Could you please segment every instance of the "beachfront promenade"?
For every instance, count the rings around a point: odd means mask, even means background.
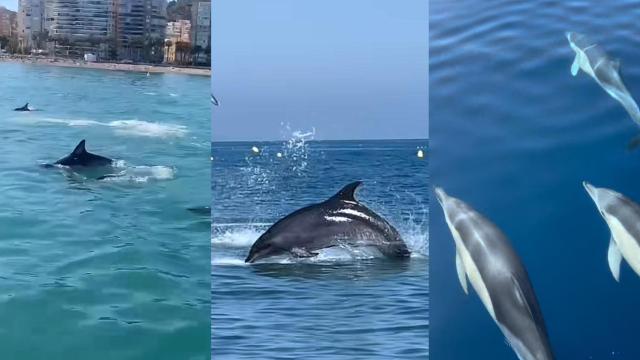
[[[168,73],[183,74],[207,76],[211,76],[211,69],[206,67],[180,67],[160,65],[144,64],[129,64],[119,63],[97,62],[88,62],[77,60],[58,58],[52,58],[37,56],[0,55],[0,61],[25,63],[26,64],[46,65],[53,66],[83,68],[107,70],[120,71],[141,72],[146,73]]]

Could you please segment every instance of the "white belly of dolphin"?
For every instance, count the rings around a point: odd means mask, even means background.
[[[465,272],[474,289],[480,298],[485,307],[495,322],[496,320],[495,311],[487,288],[476,265],[469,252],[466,248],[458,232],[450,223],[448,217],[446,220],[456,244],[456,252],[462,261]],[[465,288],[464,284],[460,284]],[[459,280],[463,282],[463,279]]]
[[[634,271],[640,276],[640,247],[636,241],[620,222],[617,218],[607,215],[605,219],[610,229],[616,244],[622,256],[629,264]]]

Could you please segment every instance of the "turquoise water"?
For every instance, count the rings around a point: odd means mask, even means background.
[[[621,76],[634,97],[640,100],[640,1],[464,1],[432,1],[430,11],[430,113],[433,184],[444,187],[451,195],[461,198],[495,222],[509,237],[527,269],[547,325],[550,340],[557,359],[640,359],[638,340],[640,278],[626,264],[622,264],[620,283],[615,281],[607,266],[608,228],[581,184],[585,179],[597,186],[611,187],[640,202],[640,151],[627,147],[640,132],[626,111],[591,78],[581,72],[574,78],[569,71],[575,55],[565,37],[565,30],[585,33],[612,57],[620,59]],[[439,206],[434,205],[430,220],[431,238],[431,278],[432,300],[431,356],[435,359],[463,360],[472,359],[517,359],[473,290],[466,297],[457,279],[453,241]]]
[[[208,205],[210,197],[210,120],[209,79],[205,77],[157,75],[0,63],[0,320],[0,359],[208,359],[210,351],[209,293],[210,269],[210,219],[187,209]],[[103,181],[64,169],[45,169],[38,165],[66,156],[81,139],[86,139],[88,151],[116,159],[116,176]],[[22,113],[10,111],[27,101],[38,111]]]
[[[429,339],[428,228],[428,162],[416,156],[418,148],[425,149],[427,140],[351,141],[307,141],[313,135],[298,132],[288,140],[280,142],[214,142],[212,146],[213,195],[212,212],[212,359],[425,359],[428,355]],[[354,180],[364,181],[356,196],[365,205],[384,217],[397,228],[414,255],[406,262],[391,261],[364,250],[333,249],[322,251],[317,258],[299,261],[285,258],[275,258],[251,265],[245,264],[244,260],[253,242],[275,221],[300,207],[323,201]],[[261,155],[252,155],[252,146],[260,148]]]

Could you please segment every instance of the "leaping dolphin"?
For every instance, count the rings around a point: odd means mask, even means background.
[[[623,258],[627,261],[633,270],[640,276],[640,206],[620,193],[606,188],[598,188],[585,181],[583,185],[595,204],[601,215],[607,224],[611,232],[608,251],[608,262],[610,270],[616,281],[619,281],[621,263]]]
[[[14,109],[14,111],[31,111],[31,109],[29,107],[29,103],[27,102],[24,106],[20,107]]]
[[[81,140],[80,142],[70,154],[63,158],[53,164],[66,166],[71,167],[89,167],[108,166],[112,164],[114,160],[102,156],[90,153],[86,150],[85,145],[85,140]]]
[[[575,51],[576,55],[571,68],[571,74],[575,77],[580,69],[592,77],[606,92],[620,103],[629,114],[635,123],[640,126],[640,109],[631,95],[625,86],[619,74],[619,60],[614,60],[610,59],[601,47],[582,34],[574,32],[567,32],[566,36],[572,49]]]
[[[458,277],[464,291],[468,294],[467,279],[468,278],[485,307],[502,332],[520,360],[552,360],[553,356],[541,310],[526,270],[517,254],[504,234],[489,220],[462,201],[448,195],[440,188],[434,188],[437,198],[444,212],[445,218],[455,242],[456,252],[456,266]]]
[[[362,182],[357,181],[347,185],[334,196],[323,202],[302,208],[286,216],[274,224],[263,234],[256,241],[252,246],[245,262],[252,263],[258,260],[277,255],[289,255],[301,258],[318,256],[317,250],[341,245],[360,246],[372,246],[378,249],[385,256],[395,258],[409,258],[410,252],[397,230],[383,218],[372,211],[357,201],[354,195],[355,191]]]

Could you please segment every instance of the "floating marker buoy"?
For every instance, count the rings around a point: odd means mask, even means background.
[[[281,158],[282,157],[282,153],[280,152],[279,152],[275,155],[279,158]]]
[[[417,157],[419,158],[423,158],[424,157],[424,153],[422,149],[419,149],[417,153]]]
[[[254,146],[253,146],[251,150],[252,150],[252,152],[256,155],[260,153],[260,149],[258,147]]]
[[[211,156],[210,159],[212,161],[215,159]]]

